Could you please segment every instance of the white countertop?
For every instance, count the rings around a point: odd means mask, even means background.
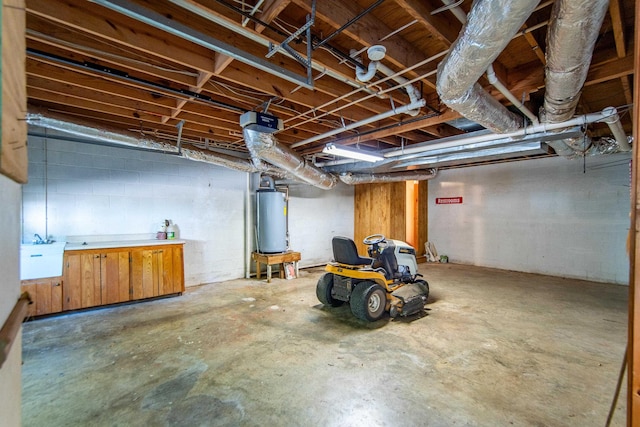
[[[103,249],[109,248],[130,247],[162,245],[177,244],[185,244],[186,240],[176,239],[159,240],[155,239],[149,239],[145,240],[133,240],[111,241],[99,241],[91,242],[93,241],[81,242],[66,242],[65,251],[76,250]]]

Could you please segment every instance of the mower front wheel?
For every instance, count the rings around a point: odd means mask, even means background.
[[[334,307],[342,306],[343,301],[332,298],[333,280],[333,273],[326,273],[317,281],[316,294],[318,299],[322,304]]]
[[[350,304],[351,310],[354,316],[362,320],[371,321],[375,321],[380,319],[384,315],[386,306],[387,298],[386,291],[379,285],[369,281],[365,281],[358,284],[352,292],[350,300]]]

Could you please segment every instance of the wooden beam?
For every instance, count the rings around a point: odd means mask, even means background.
[[[610,0],[609,5],[609,13],[611,18],[617,56],[620,58],[627,56],[626,41],[624,22],[624,17],[619,0]],[[623,76],[620,78],[625,98],[627,104],[632,104],[633,96],[631,90],[631,83],[628,76]]]
[[[56,2],[44,1],[35,1],[29,2],[27,9],[29,13],[76,30],[83,34],[89,34],[99,39],[117,43],[128,48],[173,62],[177,62],[200,71],[209,71],[214,69],[214,63],[210,51],[202,47],[177,38],[164,32],[147,29],[142,32],[140,26],[133,23],[124,24],[123,16],[95,4],[88,8],[86,2],[75,0],[61,0]],[[94,9],[100,9],[99,15]]]
[[[609,12],[611,19],[613,32],[617,54],[620,59],[626,56],[626,40],[624,30],[624,21],[623,12],[619,0],[609,0]]]
[[[631,54],[627,56],[616,60],[604,62],[591,67],[586,79],[585,86],[588,86],[600,83],[606,81],[630,75],[634,73],[634,58]]]
[[[421,25],[427,30],[427,33],[432,35],[448,47],[453,43],[458,36],[462,25],[457,19],[448,20],[441,14],[431,15],[432,10],[425,5],[426,2],[419,0],[394,0],[401,7]]]
[[[359,44],[367,47],[379,44],[381,39],[390,34],[393,30],[369,13],[350,26],[344,29],[343,34]],[[316,15],[337,29],[361,12],[361,8],[355,2],[351,3],[335,0],[323,0],[317,3]],[[384,41],[387,52],[385,59],[400,69],[404,69],[409,65],[414,64],[427,58],[425,54],[414,47],[403,39],[395,37]],[[311,9],[305,0],[292,0],[295,4],[306,10]],[[427,79],[420,80],[434,91],[436,85]],[[415,71],[411,71],[404,76],[412,78],[418,75]],[[433,68],[438,64],[434,63]]]
[[[382,130],[370,133],[361,137],[358,136],[349,138],[340,139],[335,141],[336,143],[345,144],[353,144],[365,140],[373,140],[392,135],[397,135],[412,130],[421,129],[432,126],[435,126],[448,121],[462,117],[459,113],[448,108],[445,112],[439,115],[422,120],[405,124]]]
[[[636,267],[640,263],[640,183],[638,175],[638,163],[640,159],[638,144],[633,144],[633,150],[631,166],[632,170],[631,195],[631,210],[630,214],[631,220],[629,236],[630,271],[629,286],[628,329],[627,364],[627,427],[633,427],[640,424],[640,274],[636,274]],[[640,76],[640,55],[636,55],[634,62],[634,74],[633,133],[634,141],[638,141],[640,134],[638,127],[640,123]],[[638,25],[640,21],[640,2],[635,3],[635,46],[640,46],[640,29]]]
[[[261,13],[257,14],[257,17],[262,21],[266,23],[270,23],[290,4],[291,0],[266,0],[263,4],[263,9]],[[255,27],[256,32],[261,33],[264,31],[265,27],[257,23]]]
[[[214,74],[210,72],[200,72],[197,79],[196,85],[189,88],[191,92],[200,94],[204,85]],[[178,100],[176,103],[176,107],[172,110],[171,114],[162,118],[162,122],[165,123],[169,120],[178,116],[188,101],[194,99],[192,96],[188,99]]]
[[[526,40],[529,44],[536,55],[543,65],[546,65],[546,61],[545,52],[541,48],[539,44],[534,35],[530,32],[525,32],[524,36]],[[528,27],[524,24],[523,29],[525,29]]]

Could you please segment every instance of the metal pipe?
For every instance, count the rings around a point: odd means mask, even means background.
[[[353,18],[318,43],[314,46],[314,50],[322,46],[335,37],[341,33],[347,28],[369,13],[375,8],[381,4],[385,0],[378,0],[372,4]]]
[[[167,18],[160,14],[132,3],[126,0],[92,0],[93,2],[122,14],[126,16],[206,48],[226,55],[241,62],[309,89],[313,89],[312,82],[307,82],[307,78],[294,73],[282,67],[275,65],[268,61],[243,51],[231,45],[218,40],[206,34],[197,31],[185,25]]]
[[[251,220],[253,217],[251,209],[251,181],[252,175],[247,173],[246,177],[245,198],[245,268],[245,278],[249,279],[251,276],[251,242],[250,233],[252,226]]]
[[[176,99],[208,105],[212,105],[217,107],[235,112],[243,113],[248,111],[247,109],[215,100],[208,96],[188,90],[171,88],[171,87],[129,75],[127,72],[117,69],[86,61],[81,62],[69,59],[53,54],[34,49],[28,48],[26,50],[28,56],[44,59],[46,61],[54,61],[60,64],[70,65],[79,69],[87,69],[102,75],[127,81],[136,83],[155,91],[164,92],[173,95]]]
[[[290,148],[297,148],[322,139],[327,138],[336,134],[369,124],[370,123],[410,111],[424,106],[426,102],[424,99],[420,99],[419,101],[399,107],[366,119],[356,122],[354,122],[341,128],[337,128],[322,134],[314,136],[302,141],[292,144]]]
[[[440,142],[429,141],[413,145],[399,149],[394,149],[383,153],[384,158],[403,156],[401,155],[423,153],[439,149],[493,140],[499,138],[513,138],[515,143],[521,137],[528,134],[548,132],[560,129],[568,128],[572,126],[581,125],[597,122],[601,122],[610,115],[604,112],[593,113],[575,117],[569,120],[559,123],[541,123],[526,128],[522,128],[512,132],[500,134],[490,133],[468,137],[461,136],[445,138]]]
[[[354,174],[350,173],[339,175],[341,181],[349,185],[353,185],[373,183],[384,183],[417,180],[429,180],[435,178],[437,175],[437,169],[429,169],[427,170],[421,170],[391,173],[367,174]]]
[[[258,11],[262,4],[263,4],[264,0],[258,0],[258,1],[249,13],[250,16],[252,16]],[[250,19],[249,17],[244,17],[242,21],[242,26],[245,27],[248,23]]]
[[[233,21],[217,15],[187,0],[168,0],[168,1],[208,20],[227,29],[245,37],[263,46],[268,48],[274,41],[246,28],[239,26]],[[324,73],[337,80],[348,85],[362,90],[363,85],[355,81],[350,79],[336,71],[328,69],[325,67],[312,61],[312,66],[314,70]],[[305,84],[296,83],[308,89],[305,78]],[[286,55],[293,58],[288,52],[282,52]],[[268,26],[268,24],[264,23],[263,24]]]

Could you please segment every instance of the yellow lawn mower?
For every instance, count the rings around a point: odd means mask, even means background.
[[[375,321],[383,317],[386,311],[393,318],[400,316],[409,316],[423,310],[429,294],[429,284],[424,280],[418,278],[423,276],[418,274],[415,249],[406,243],[398,240],[386,239],[384,235],[376,234],[366,237],[362,242],[368,246],[369,257],[359,257],[354,241],[349,238],[336,236],[332,240],[334,262],[329,263],[325,269],[326,273],[319,279],[316,289],[317,298],[325,305],[336,307],[348,302],[354,316],[362,320]]]

